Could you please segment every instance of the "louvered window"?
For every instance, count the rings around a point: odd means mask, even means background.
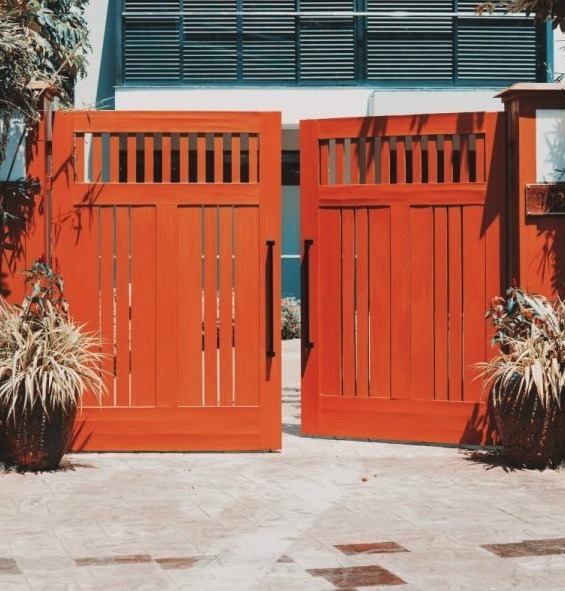
[[[545,81],[547,77],[546,25],[534,26],[531,20],[520,16],[477,16],[474,12],[477,0],[269,0],[122,0],[122,83],[128,85],[152,84],[217,85],[291,85],[450,86],[486,86],[510,84],[517,81]]]
[[[367,17],[367,79],[371,81],[401,81],[418,80],[451,81],[454,75],[453,52],[453,33],[452,0],[441,0],[424,2],[416,0],[411,1],[399,0],[391,2],[385,2],[377,0],[367,0],[367,11],[376,15]]]

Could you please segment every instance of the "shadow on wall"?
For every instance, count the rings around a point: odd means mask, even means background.
[[[10,302],[19,304],[23,295],[23,289],[19,280],[14,284],[13,277],[26,267],[26,255],[34,257],[41,256],[41,252],[27,252],[29,246],[28,241],[30,237],[37,232],[41,232],[42,228],[37,226],[44,220],[44,196],[41,192],[41,182],[39,178],[28,176],[24,178],[0,182],[0,222],[2,230],[0,242],[1,255],[0,260],[0,295],[4,298],[8,298]],[[38,135],[38,128],[33,133],[29,132],[25,144],[25,159],[28,163],[42,156],[38,153],[40,146]],[[14,160],[17,154],[13,154],[12,161],[8,156],[4,164],[7,169],[7,178],[12,179],[11,172],[14,167]],[[24,169],[17,174],[26,174]],[[22,134],[20,142],[25,138]]]
[[[551,216],[526,216],[526,225],[536,227],[536,239],[534,243],[525,247],[532,248],[531,255],[533,266],[532,270],[540,280],[545,295],[565,297],[565,218],[562,214]],[[563,183],[563,191],[560,195],[565,196],[565,113],[561,111],[548,111],[546,117],[536,115],[536,122],[538,130],[537,143],[537,181]],[[559,203],[548,203],[549,206],[565,212],[565,197],[560,197]],[[550,289],[553,293],[547,293]]]

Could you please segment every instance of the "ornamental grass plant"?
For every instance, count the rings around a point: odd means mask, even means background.
[[[489,362],[478,364],[486,389],[492,388],[493,400],[494,404],[499,404],[502,397],[507,396],[509,391],[518,399],[535,395],[544,409],[553,401],[560,407],[563,389],[565,384],[565,303],[559,299],[551,301],[542,295],[527,291],[517,287],[512,287],[507,291],[506,298],[498,297],[493,299],[487,313],[496,331],[492,343],[500,346],[497,353]]]
[[[0,299],[0,407],[8,410],[8,417],[18,420],[18,414],[40,405],[48,416],[57,406],[67,411],[78,407],[86,389],[99,396],[104,392],[101,367],[100,339],[94,334],[85,332],[84,327],[75,325],[68,313],[68,306],[63,297],[63,279],[42,261],[36,261],[30,270],[24,272],[29,292],[21,306],[12,306]]]

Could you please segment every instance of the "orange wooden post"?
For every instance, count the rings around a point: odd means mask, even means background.
[[[8,231],[5,237],[0,265],[2,276],[2,296],[12,303],[21,304],[25,292],[21,271],[29,267],[34,260],[50,252],[50,228],[48,228],[51,197],[51,181],[47,167],[48,146],[50,139],[51,96],[44,96],[42,118],[38,124],[33,144],[30,137],[25,138],[26,178],[35,185],[30,201],[20,214],[21,219],[7,222]]]
[[[508,88],[499,95],[504,103],[509,127],[507,136],[512,139],[508,146],[508,157],[511,164],[508,177],[512,179],[508,204],[510,258],[509,265],[510,271],[508,280],[514,279],[522,286],[551,297],[565,294],[563,262],[565,258],[565,243],[562,216],[547,215],[533,216],[526,215],[526,186],[539,181],[536,168],[537,150],[543,147],[536,145],[536,113],[541,109],[563,110],[563,87],[562,83],[548,84],[535,84],[521,83]]]

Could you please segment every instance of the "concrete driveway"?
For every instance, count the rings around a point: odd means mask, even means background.
[[[454,448],[306,438],[299,434],[298,343],[286,343],[283,392],[284,446],[282,453],[114,454],[79,454],[66,457],[63,471],[40,474],[0,473],[0,591],[127,590],[309,591],[398,589],[427,591],[486,590],[565,590],[565,471],[508,470],[494,453],[465,451]]]

